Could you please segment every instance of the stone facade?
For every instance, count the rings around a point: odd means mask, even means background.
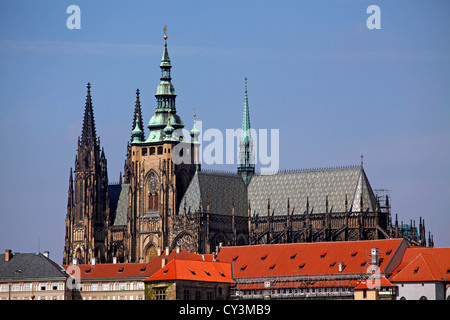
[[[195,117],[189,139],[181,134],[185,124],[177,113],[175,89],[171,82],[171,63],[168,52],[166,36],[160,67],[161,75],[156,94],[156,109],[148,124],[149,134],[145,136],[139,88],[137,92],[132,125],[131,138],[127,146],[125,163],[118,184],[108,184],[107,163],[105,153],[96,134],[90,83],[88,86],[82,132],[79,140],[74,169],[70,171],[66,223],[66,233],[63,264],[71,264],[75,258],[78,263],[90,263],[94,257],[98,263],[112,262],[114,258],[121,262],[149,262],[159,249],[179,247],[193,252],[212,253],[218,245],[236,245],[305,242],[366,240],[405,237],[413,244],[426,246],[424,222],[420,221],[418,231],[412,222],[406,230],[391,218],[389,199],[374,194],[362,165],[352,167],[281,172],[271,175],[255,175],[252,140],[249,134],[250,122],[246,82],[238,169],[236,174],[202,172],[199,158],[200,142]],[[427,244],[432,245],[430,237]]]

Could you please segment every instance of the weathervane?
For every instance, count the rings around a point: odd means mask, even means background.
[[[166,24],[163,30],[164,32],[164,39],[167,40],[167,36],[166,32],[167,28],[167,25]]]

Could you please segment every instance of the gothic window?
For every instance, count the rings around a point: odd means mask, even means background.
[[[153,175],[150,179],[148,183],[148,210],[158,210],[158,203],[159,205],[158,198],[158,192],[159,186],[158,179]]]
[[[158,194],[156,193],[150,193],[148,200],[148,210],[158,210]]]

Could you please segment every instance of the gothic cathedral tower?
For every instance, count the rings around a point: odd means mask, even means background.
[[[92,258],[96,258],[100,262],[106,262],[107,256],[107,231],[109,224],[108,184],[107,165],[104,150],[100,148],[100,140],[96,135],[95,125],[90,88],[92,88],[88,82],[86,100],[81,138],[78,138],[78,151],[75,160],[75,169],[73,173],[71,167],[70,172],[66,224],[66,232],[63,264],[72,263],[72,259],[77,258],[79,263],[90,263]]]
[[[191,145],[183,136],[181,131],[184,127],[184,123],[177,113],[175,102],[176,98],[175,89],[171,81],[171,64],[167,47],[167,36],[165,35],[164,49],[160,66],[161,72],[160,83],[157,88],[156,96],[156,109],[147,126],[150,131],[146,140],[144,134],[140,104],[139,91],[137,91],[137,96],[133,119],[134,125],[130,142],[127,149],[127,158],[124,169],[124,182],[130,184],[129,199],[129,219],[135,224],[130,229],[132,241],[131,248],[131,261],[147,261],[156,255],[157,248],[171,247],[173,241],[170,230],[172,218],[177,215],[181,199],[196,171],[200,169],[200,165],[194,161]]]

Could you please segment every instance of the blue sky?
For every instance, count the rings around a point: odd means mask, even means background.
[[[360,164],[360,155],[364,153],[364,167],[373,188],[390,189],[393,211],[404,222],[425,217],[427,231],[433,232],[436,246],[450,246],[450,28],[448,22],[450,3],[446,1],[244,1],[0,1],[0,8],[0,164],[0,248],[23,252],[48,251],[57,262],[62,261],[69,171],[75,160],[77,138],[81,132],[87,82],[91,83],[97,131],[106,153],[110,181],[117,181],[125,159],[126,145],[130,135],[136,88],[140,89],[145,124],[154,113],[156,88],[159,82],[159,65],[163,47],[162,28],[167,24],[169,52],[173,64],[172,75],[177,94],[177,109],[189,131],[194,106],[204,128],[240,128],[244,90],[244,77],[248,77],[248,86],[251,123],[255,129],[280,129],[280,169],[296,169]],[[81,8],[81,30],[68,30],[66,8],[73,3]],[[366,8],[374,3],[381,8],[381,30],[368,30]],[[235,171],[235,165],[216,166],[210,168]]]

